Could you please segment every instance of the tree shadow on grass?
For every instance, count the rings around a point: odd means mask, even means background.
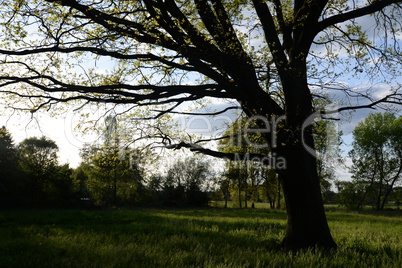
[[[230,263],[236,261],[240,263],[252,263],[255,259],[254,254],[269,251],[279,250],[280,240],[278,234],[284,231],[285,227],[283,223],[277,222],[264,222],[262,218],[249,221],[245,218],[238,217],[204,216],[197,218],[197,213],[191,212],[172,215],[172,211],[151,213],[147,211],[132,211],[112,213],[108,212],[53,212],[42,212],[36,215],[27,214],[19,220],[13,217],[7,224],[18,237],[18,243],[13,242],[11,236],[7,241],[3,241],[3,247],[7,247],[8,257],[1,262],[9,267],[39,267],[53,267],[57,266],[70,267],[87,265],[91,267],[98,266],[106,267],[143,266],[177,266],[209,263],[210,264]]]

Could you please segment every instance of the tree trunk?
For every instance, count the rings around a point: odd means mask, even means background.
[[[277,182],[277,204],[276,208],[279,209],[281,209],[281,175],[278,175]]]
[[[224,197],[225,201],[224,208],[227,208],[228,201],[229,195],[229,190],[227,187],[224,191]]]
[[[286,166],[281,175],[283,193],[285,198],[287,214],[287,228],[285,237],[281,245],[286,249],[293,250],[307,248],[324,248],[328,249],[337,247],[331,235],[325,214],[317,168],[317,158],[311,153],[314,153],[314,142],[311,129],[310,127],[303,129],[303,124],[290,127],[287,132],[289,136],[286,137],[285,145],[281,150],[281,155],[285,158]]]
[[[381,209],[383,210],[388,199],[388,198],[392,191],[395,183],[398,179],[399,178],[402,171],[402,162],[400,159],[399,168],[396,174],[392,179],[390,185],[389,184],[385,192],[383,200],[381,205]],[[398,208],[399,210],[399,205]]]
[[[273,209],[275,205],[273,198],[270,196],[268,189],[266,189],[266,194],[268,199],[269,205],[270,203],[270,208]]]
[[[238,182],[238,196],[239,208],[242,208],[242,204],[241,193],[241,182],[239,177]]]
[[[279,155],[284,157],[286,162],[286,166],[281,175],[283,193],[285,198],[287,214],[287,228],[285,237],[282,244],[285,249],[293,250],[307,248],[336,248],[337,246],[331,235],[325,214],[317,168],[317,159],[315,155],[315,149],[312,131],[314,119],[311,117],[313,109],[312,104],[312,97],[308,87],[306,73],[302,64],[295,64],[292,68],[296,71],[293,77],[286,77],[282,82],[285,94],[286,104],[286,110],[285,129],[281,130],[278,137],[278,143],[280,147],[278,149]]]
[[[282,244],[285,249],[292,250],[317,247],[322,248],[336,248],[337,246],[332,237],[329,229],[324,209],[317,169],[317,159],[310,154],[314,149],[314,143],[311,126],[306,128],[305,124],[312,126],[312,122],[306,122],[310,117],[313,111],[312,102],[312,95],[308,87],[305,54],[294,54],[298,56],[290,61],[286,68],[281,69],[283,65],[277,65],[284,95],[285,116],[281,118],[270,118],[270,114],[281,115],[264,108],[262,103],[265,99],[257,100],[258,94],[248,94],[254,98],[242,103],[244,110],[249,116],[254,116],[253,111],[259,111],[259,115],[268,116],[268,120],[272,122],[272,132],[265,133],[267,143],[274,138],[276,143],[270,143],[273,154],[275,158],[283,157],[287,166],[281,169],[277,165],[276,170],[280,176],[287,212],[287,228],[285,237]],[[266,107],[271,107],[269,102],[265,102]],[[311,148],[309,153],[304,144]]]
[[[336,244],[332,237],[328,226],[323,204],[318,176],[316,168],[316,159],[305,150],[300,142],[295,145],[289,146],[293,149],[286,153],[286,162],[287,166],[282,175],[282,183],[284,195],[286,203],[287,217],[287,226],[286,235],[282,243],[283,247],[290,250],[319,247],[320,248],[336,248]]]
[[[247,198],[245,196],[244,207],[244,208],[248,208]]]
[[[113,177],[113,206],[117,206],[117,172],[116,168],[117,169],[116,165],[114,166]]]
[[[382,178],[380,178],[378,190],[376,204],[376,208],[377,210],[381,210],[381,201],[382,193],[382,189],[383,185],[382,187],[383,182]]]

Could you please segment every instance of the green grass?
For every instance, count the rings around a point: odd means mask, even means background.
[[[97,210],[91,211],[69,210],[34,210],[0,211],[0,267],[315,267],[402,267],[402,216],[398,211],[379,213],[367,211],[361,213],[338,211],[332,211],[327,214],[333,235],[339,246],[339,250],[327,252],[314,251],[303,251],[295,253],[284,252],[278,248],[285,231],[286,216],[284,211],[257,209],[253,210],[217,209],[144,209],[122,210]]]

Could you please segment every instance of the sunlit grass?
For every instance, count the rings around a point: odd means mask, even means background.
[[[336,211],[327,213],[333,235],[339,246],[337,251],[323,252],[319,251],[285,252],[278,248],[285,231],[286,216],[284,211],[257,209],[253,210],[215,209],[192,210],[188,209],[137,209],[135,210],[115,210],[81,211],[76,210],[56,211],[45,210],[27,211],[0,211],[0,267],[402,267],[402,215],[396,211],[383,213],[366,212],[362,213]]]

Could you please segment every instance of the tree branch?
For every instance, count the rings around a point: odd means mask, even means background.
[[[323,114],[330,114],[337,113],[348,110],[354,110],[367,108],[371,109],[375,109],[375,105],[376,106],[383,103],[393,104],[402,105],[402,94],[400,93],[392,93],[378,100],[377,100],[365,105],[349,106],[343,107],[330,111],[324,111],[320,113]]]
[[[120,18],[114,16],[100,11],[92,7],[81,4],[74,0],[45,0],[48,2],[55,3],[59,4],[63,6],[70,7],[84,14],[88,20],[89,19],[102,26],[106,29],[110,31],[128,36],[142,43],[151,44],[156,45],[157,44],[172,50],[178,50],[178,46],[166,35],[154,27],[147,27],[143,24],[128,20]]]
[[[372,1],[369,5],[359,8],[350,11],[345,13],[335,15],[325,19],[318,23],[318,24],[315,28],[315,34],[317,34],[326,28],[330,26],[350,20],[377,12],[385,8],[386,7],[396,3],[401,3],[401,0],[379,0],[375,1]]]
[[[164,146],[164,148],[177,150],[182,148],[186,148],[190,149],[190,151],[207,155],[219,158],[230,160],[241,160],[246,161],[244,160],[249,160],[257,162],[262,162],[266,161],[267,157],[267,156],[262,154],[246,153],[227,153],[216,151],[210,149],[204,148],[201,146],[193,143],[181,142],[177,144],[173,144]]]
[[[237,109],[241,110],[240,109],[242,108],[238,106],[234,106],[232,107],[228,107],[220,111],[212,113],[199,113],[183,112],[179,112],[171,110],[166,113],[170,113],[173,114],[188,115],[194,115],[198,116],[200,115],[209,116],[213,116],[217,115],[222,114],[230,110]],[[167,111],[158,110],[154,110],[152,111],[159,112],[165,112]]]
[[[173,61],[169,60],[169,58],[175,59],[175,57],[168,57],[170,56],[162,57],[158,56],[151,53],[139,54],[123,54],[116,51],[108,51],[108,50],[95,47],[87,47],[79,46],[64,48],[57,44],[50,47],[45,47],[33,49],[17,50],[0,50],[0,54],[21,56],[37,54],[49,52],[73,53],[76,52],[90,52],[102,56],[109,56],[117,59],[136,60],[153,61],[157,61],[168,66],[188,71],[197,71],[194,67],[187,65],[177,63]]]
[[[263,27],[265,38],[272,54],[274,59],[274,61],[280,75],[283,75],[284,68],[288,61],[278,36],[278,33],[271,13],[265,1],[261,0],[253,0],[254,7],[261,22]]]

